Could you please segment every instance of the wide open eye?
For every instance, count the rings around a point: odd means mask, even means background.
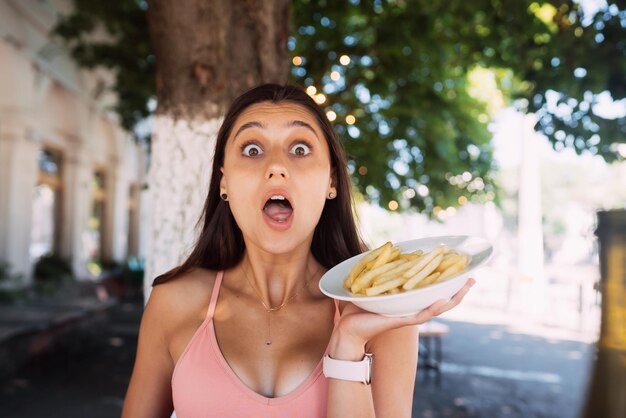
[[[310,146],[306,143],[301,142],[294,145],[293,145],[290,151],[293,154],[297,156],[304,156],[308,155],[311,151],[311,150]]]
[[[261,147],[256,144],[252,143],[249,143],[242,146],[242,152],[244,156],[251,157],[255,157],[262,154],[263,152],[261,148]]]

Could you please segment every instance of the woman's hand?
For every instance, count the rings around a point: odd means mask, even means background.
[[[398,317],[389,317],[365,311],[350,303],[346,306],[342,312],[340,321],[331,339],[330,350],[330,356],[337,359],[357,361],[361,360],[364,354],[366,343],[377,335],[389,330],[406,326],[422,324],[439,315],[457,306],[475,283],[474,279],[470,278],[465,284],[449,301],[439,300],[420,312],[413,315]]]
[[[400,317],[387,317],[365,311],[352,304],[347,304],[342,311],[341,317],[330,339],[328,355],[333,359],[351,361],[361,361],[366,351],[374,355],[371,385],[363,385],[357,382],[338,379],[329,379],[328,418],[349,416],[372,417],[379,416],[410,417],[418,353],[418,342],[416,325],[422,324],[459,304],[474,283],[475,279],[469,279],[461,290],[454,295],[450,301],[439,300],[417,314]]]

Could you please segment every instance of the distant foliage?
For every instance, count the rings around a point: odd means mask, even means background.
[[[69,261],[56,255],[48,254],[39,258],[34,265],[33,277],[34,277],[36,290],[41,293],[51,295],[58,293],[61,289],[70,284],[74,281],[74,275]]]
[[[13,273],[9,263],[0,260],[0,304],[12,304],[25,298],[26,292],[21,283],[23,275],[17,273]]]
[[[557,149],[566,146],[599,154],[609,161],[620,158],[615,145],[625,140],[626,118],[604,119],[592,111],[598,94],[607,90],[616,100],[624,99],[626,90],[626,10],[613,1],[593,15],[585,17],[577,1],[551,1],[546,2],[485,0],[385,1],[321,1],[295,0],[293,7],[293,35],[289,44],[295,58],[292,72],[294,79],[323,93],[323,105],[332,111],[351,158],[357,184],[368,197],[383,204],[395,200],[402,206],[428,210],[455,205],[469,197],[493,199],[492,156],[488,127],[493,111],[481,91],[476,92],[471,80],[473,71],[488,69],[502,95],[503,105],[514,104],[523,111],[535,113],[539,117],[538,129],[548,136]],[[354,115],[354,124],[350,125],[345,118]]]
[[[98,1],[83,0],[73,0],[75,13],[61,17],[53,33],[65,42],[72,56],[79,65],[92,69],[98,67],[110,69],[115,74],[116,80],[112,88],[119,97],[114,110],[120,115],[122,126],[133,133],[136,126],[151,114],[148,101],[155,98],[155,83],[154,79],[155,65],[148,30],[146,13],[147,5],[146,1],[130,0]],[[145,136],[138,139],[147,139]]]

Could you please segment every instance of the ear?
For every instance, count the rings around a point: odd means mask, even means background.
[[[326,195],[329,196],[331,192],[336,198],[337,195],[337,191],[336,186],[337,182],[336,175],[336,171],[334,167],[331,170],[331,175],[330,177]]]
[[[223,193],[227,193],[226,187],[226,183],[224,174],[224,170],[223,167],[220,167],[221,176],[220,181],[220,195]]]

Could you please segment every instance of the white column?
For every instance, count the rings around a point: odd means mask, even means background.
[[[110,235],[110,254],[113,259],[119,262],[125,261],[128,251],[128,233],[129,221],[128,217],[129,207],[129,195],[130,183],[126,172],[124,164],[117,164],[111,167],[112,183],[107,189],[107,193],[110,193],[111,200],[109,205],[110,209],[110,228],[108,228]],[[109,203],[109,198],[106,202]]]
[[[0,223],[2,227],[0,235],[0,259],[9,263],[13,272],[23,274],[25,284],[31,283],[31,264],[29,256],[31,233],[33,194],[36,185],[38,173],[37,159],[41,144],[24,128],[0,131],[0,159],[2,167],[0,174],[2,209],[0,213]]]
[[[22,40],[15,36],[19,31],[20,24],[15,22],[12,9],[0,6],[0,32],[6,32],[0,41],[0,209],[0,260],[8,262],[13,271],[24,275],[24,283],[30,283],[31,265],[29,254],[31,234],[33,195],[38,175],[37,159],[41,144],[33,129],[37,126],[34,122],[39,121],[39,110],[37,106],[41,97],[45,94],[50,84],[50,80],[35,68],[25,54]]]
[[[91,190],[90,185],[92,172],[91,167],[83,150],[79,148],[69,148],[64,156],[63,171],[63,217],[61,237],[62,246],[61,248],[62,256],[70,259],[74,273],[79,279],[87,276],[86,262],[88,257],[82,245],[83,233],[87,228],[89,215],[91,208]]]
[[[137,255],[145,260],[147,255],[146,250],[148,236],[150,231],[148,221],[151,218],[149,200],[150,202],[148,187],[147,188],[149,159],[148,154],[147,145],[142,144],[137,146],[137,158],[138,164],[137,171],[138,181],[136,185],[135,200],[137,204],[136,211],[137,220],[136,224],[137,240]]]
[[[9,193],[10,163],[12,155],[13,143],[11,142],[14,138],[10,138],[5,134],[3,134],[2,130],[5,120],[0,113],[0,261],[6,261],[6,252],[9,244],[6,238],[8,233],[9,219],[8,220],[9,202]]]
[[[115,260],[122,262],[126,259],[130,251],[129,235],[133,233],[130,229],[133,224],[129,218],[130,212],[130,205],[136,203],[131,201],[135,198],[131,193],[131,188],[137,175],[135,172],[139,164],[136,160],[138,155],[136,145],[128,133],[118,128],[114,130],[115,134],[115,153],[119,161],[116,171],[115,200],[113,219],[113,228],[112,255]]]
[[[138,256],[146,260],[148,256],[148,242],[151,231],[149,221],[152,217],[151,210],[152,212],[152,207],[150,204],[151,200],[148,188],[143,187],[143,182],[140,188],[139,187],[137,200],[139,205],[138,210],[139,217],[138,222],[139,235],[138,246]],[[149,288],[151,284],[147,277],[144,279],[145,283],[145,288]]]
[[[518,268],[521,274],[521,288],[523,296],[520,301],[525,311],[538,316],[543,313],[546,287],[546,281],[544,275],[542,214],[541,191],[541,178],[539,144],[540,139],[532,128],[536,124],[535,116],[526,115],[522,120],[520,176],[518,207]]]
[[[485,202],[482,209],[483,221],[483,232],[485,236],[493,242],[499,237],[502,231],[503,227],[503,218],[501,213],[493,202]]]

